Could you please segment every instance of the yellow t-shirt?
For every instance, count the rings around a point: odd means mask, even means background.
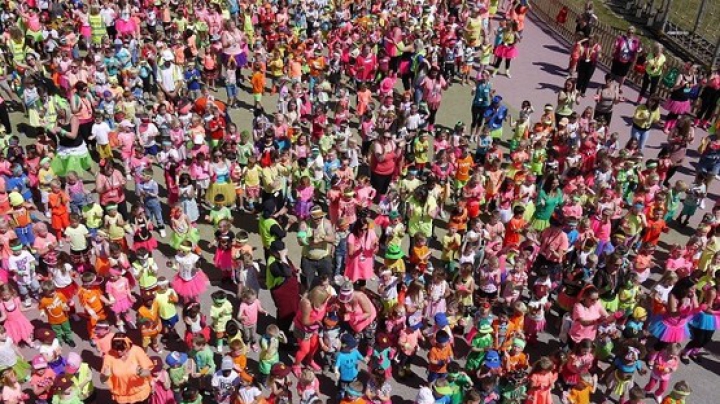
[[[50,192],[50,184],[53,180],[57,178],[57,176],[51,166],[48,169],[40,168],[38,172],[39,188],[42,191]]]
[[[155,300],[158,304],[159,314],[161,319],[168,320],[177,315],[177,309],[174,302],[177,302],[178,298],[174,291],[169,289],[163,292],[159,291],[156,294]]]
[[[262,170],[261,166],[256,165],[256,166],[247,169],[245,173],[244,178],[245,185],[251,187],[255,187],[260,185],[260,177]]]

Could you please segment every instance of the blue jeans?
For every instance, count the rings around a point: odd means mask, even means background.
[[[646,130],[640,129],[638,128],[633,125],[631,128],[631,136],[632,138],[637,140],[639,144],[639,149],[642,150],[644,149],[649,133],[649,129],[644,129]]]
[[[701,157],[698,163],[698,171],[705,173],[709,173],[713,175],[718,175],[720,172],[720,161],[712,158],[707,158]]]
[[[156,224],[159,229],[164,229],[164,222],[162,216],[161,206],[158,198],[146,198],[144,202],[145,209],[147,213],[148,220],[154,220]]]
[[[344,237],[339,240],[337,247],[336,245],[334,260],[335,265],[334,268],[334,275],[342,275],[344,271],[343,270],[345,266],[345,262],[347,251],[347,237]]]
[[[228,99],[235,99],[237,96],[237,85],[235,84],[227,84],[226,87],[226,91]]]

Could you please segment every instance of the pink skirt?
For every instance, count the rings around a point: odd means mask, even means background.
[[[543,331],[546,325],[546,320],[535,320],[527,316],[524,321],[524,330],[527,335],[537,335]]]
[[[157,244],[158,246],[157,240],[152,237],[151,236],[148,240],[142,241],[136,242],[138,241],[134,241],[132,246],[133,250],[137,252],[140,248],[144,248],[149,252],[153,252],[156,248],[157,250]]]
[[[172,282],[172,287],[177,293],[181,297],[186,301],[195,300],[207,290],[209,282],[207,275],[203,271],[198,271],[194,277],[190,280],[185,280],[176,275]]]
[[[87,39],[91,38],[92,34],[91,26],[89,25],[85,26],[84,24],[81,28],[81,35],[86,39]]]
[[[690,333],[688,323],[688,318],[681,319],[673,318],[665,318],[663,319],[659,319],[651,323],[648,329],[649,332],[660,341],[668,343],[677,343],[685,341],[690,337]]]
[[[518,53],[517,47],[514,45],[498,45],[494,51],[494,55],[500,58],[507,59],[513,59],[517,57]]]
[[[19,313],[14,316],[12,312],[8,314],[8,318],[4,324],[7,333],[12,339],[15,344],[19,344],[21,342],[30,343],[33,339],[32,334],[33,336],[34,327],[30,322],[23,314]],[[19,308],[15,309],[19,311]]]
[[[223,271],[230,271],[233,267],[232,253],[231,250],[225,250],[217,249],[215,253],[213,262],[215,266]]]
[[[133,304],[131,300],[127,297],[123,297],[123,298],[116,300],[114,304],[113,304],[111,308],[114,313],[119,314],[125,313],[131,309]]]
[[[683,101],[676,101],[669,99],[664,103],[664,108],[670,113],[681,115],[686,113],[691,110],[691,104],[689,100]]]

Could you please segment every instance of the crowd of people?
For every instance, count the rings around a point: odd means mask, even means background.
[[[720,138],[715,133],[720,76],[715,72],[702,76],[693,65],[667,70],[661,44],[645,50],[632,28],[617,38],[611,69],[595,94],[596,107],[576,111],[589,88],[600,55],[592,3],[579,15],[564,87],[537,115],[528,100],[513,114],[492,85],[498,74],[511,78],[511,62],[519,56],[529,4],[526,0],[440,1],[371,0],[366,2],[206,0],[102,1],[23,0],[0,5],[3,57],[0,62],[0,396],[2,404],[94,404],[105,391],[118,404],[180,404],[391,403],[395,386],[421,380],[408,398],[419,404],[598,402],[682,404],[692,391],[690,383],[672,377],[678,367],[701,361],[720,319],[720,209],[708,196],[708,186],[720,173]],[[609,127],[629,73],[643,76],[627,144]],[[468,86],[471,122],[447,126],[435,120],[446,90],[452,86]],[[681,169],[690,169],[686,154],[697,128],[708,128],[692,183],[671,179]],[[669,245],[660,239],[672,228],[686,229],[698,223],[688,239]],[[662,129],[668,136],[657,156],[646,147],[649,132]],[[251,111],[253,120],[233,119],[241,109]],[[663,105],[657,94],[663,85],[670,95]],[[88,340],[93,352],[71,350]],[[637,376],[650,372],[649,383],[640,386]]]

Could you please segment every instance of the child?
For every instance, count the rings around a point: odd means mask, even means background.
[[[264,71],[261,68],[260,64],[255,63],[254,67],[254,71],[251,78],[252,90],[254,101],[254,108],[262,108],[262,97],[265,91],[266,80]]]
[[[60,180],[53,180],[50,184],[50,192],[48,195],[48,207],[50,211],[52,227],[55,232],[58,239],[62,239],[63,232],[69,226],[69,208],[68,210],[69,199],[68,195],[62,190]]]
[[[704,199],[707,194],[706,176],[702,173],[698,173],[691,187],[685,193],[685,199],[682,201],[683,207],[680,213],[676,219],[677,222],[685,226],[687,226],[691,217],[694,215],[698,207],[704,206]],[[683,221],[683,217],[686,219]]]
[[[199,298],[206,290],[209,284],[209,280],[207,276],[199,267],[200,256],[194,253],[191,242],[186,240],[181,243],[174,258],[174,262],[169,262],[167,266],[178,271],[172,282],[172,287],[182,299],[185,302],[196,302]]]
[[[234,362],[230,356],[226,356],[222,358],[220,370],[214,373],[211,380],[211,385],[213,390],[215,402],[219,404],[230,404],[232,401],[236,387],[240,384],[240,378],[238,373],[234,369]]]
[[[633,346],[627,346],[622,348],[610,367],[606,370],[604,375],[607,381],[607,387],[604,395],[609,398],[614,392],[619,397],[621,401],[624,401],[625,392],[630,390],[630,386],[632,386],[635,373],[642,375],[648,372],[642,366],[639,349]]]
[[[228,301],[227,296],[224,291],[216,291],[211,296],[213,304],[210,310],[211,326],[215,334],[215,340],[218,353],[222,353],[224,349],[226,326],[228,322],[232,319],[233,308],[232,304]]]
[[[562,400],[564,404],[591,404],[590,398],[592,394],[594,394],[597,388],[597,376],[588,373],[583,375],[579,382],[572,386],[569,391],[564,391],[563,394]]]
[[[447,366],[454,356],[450,342],[451,337],[445,330],[441,330],[436,333],[434,343],[428,353],[428,382],[433,382],[438,379],[446,377],[447,371]]]
[[[288,377],[292,369],[283,363],[277,363],[271,368],[270,375],[268,382],[270,393],[269,401],[275,403],[292,403],[292,394],[291,390],[292,382]]]
[[[688,384],[684,380],[678,382],[674,385],[673,389],[669,395],[663,399],[662,404],[685,404],[685,401],[692,391]]]
[[[78,299],[81,307],[83,308],[87,318],[87,323],[88,335],[91,337],[95,335],[95,329],[99,321],[103,321],[107,320],[107,314],[105,306],[110,304],[109,300],[105,297],[100,286],[104,280],[91,272],[84,272],[81,277],[82,285],[78,292]],[[91,339],[91,345],[94,343]]]
[[[58,338],[66,343],[71,347],[75,347],[76,345],[73,339],[68,313],[70,309],[64,297],[56,291],[55,287],[51,281],[47,281],[42,283],[42,297],[39,302],[38,309],[41,313],[41,316],[46,316],[48,322]]]
[[[227,98],[227,104],[231,107],[237,107],[241,104],[238,98],[237,77],[236,70],[237,72],[237,63],[234,57],[230,57],[224,75]]]
[[[379,335],[376,340],[370,359],[369,366],[371,373],[383,375],[389,379],[392,375],[392,371],[391,364],[395,355],[391,340],[388,335]]]
[[[48,365],[46,359],[41,355],[36,355],[32,360],[32,367],[33,371],[30,381],[32,388],[33,394],[36,398],[36,403],[41,404],[48,404],[51,397],[52,389],[56,374],[50,369],[48,369]]]
[[[593,354],[593,341],[587,338],[584,338],[574,346],[572,352],[570,352],[564,364],[561,369],[561,378],[562,382],[565,387],[577,385],[581,380],[582,377],[589,375],[595,361],[595,358]]]
[[[544,356],[534,364],[529,376],[528,402],[539,403],[551,403],[552,399],[551,390],[557,380],[558,375],[555,370],[555,366],[552,360],[548,357]]]
[[[149,346],[154,352],[162,353],[158,343],[158,336],[161,331],[161,326],[158,313],[158,306],[155,301],[154,293],[150,291],[145,291],[141,297],[142,304],[137,313],[137,323],[140,329],[142,338],[142,347],[146,350]]]
[[[241,296],[241,301],[238,312],[237,317],[241,324],[241,329],[244,342],[252,347],[253,352],[257,352],[259,348],[256,337],[258,317],[260,313],[267,315],[267,312],[263,309],[255,291],[252,289],[245,289]]]
[[[205,390],[209,390],[209,380],[216,370],[215,368],[214,355],[207,343],[207,340],[201,335],[194,335],[192,343],[192,348],[189,354],[195,365],[190,376],[193,380],[189,383],[194,383],[202,389]]]
[[[677,343],[669,344],[662,352],[654,356],[654,365],[651,369],[651,374],[649,382],[644,389],[646,393],[653,395],[658,403],[662,402],[663,395],[667,390],[672,374],[678,369],[680,362],[681,345]],[[653,394],[656,384],[657,388]]]
[[[341,350],[336,356],[333,366],[333,370],[338,383],[338,396],[342,397],[345,391],[352,383],[356,381],[359,373],[359,363],[365,359],[357,349],[358,343],[357,339],[348,332],[341,337]]]
[[[259,366],[258,364],[259,376],[259,380],[260,384],[264,384],[271,372],[271,369],[280,361],[279,352],[279,345],[282,343],[287,343],[287,338],[283,332],[274,324],[270,324],[261,338],[260,343]]]
[[[123,276],[123,269],[114,266],[110,270],[110,275],[109,279],[105,285],[105,290],[111,303],[111,309],[115,314],[116,320],[116,324],[120,332],[124,332],[126,323],[132,330],[136,327],[130,319],[130,311],[136,299],[132,294],[130,284],[127,278]]]
[[[90,268],[89,256],[90,252],[90,246],[89,241],[90,235],[89,231],[85,225],[80,223],[80,215],[74,214],[69,216],[69,226],[64,229],[64,236],[69,241],[70,249],[70,253],[73,265],[75,265],[78,272],[83,273],[86,269]]]
[[[217,229],[214,234],[216,248],[213,260],[215,266],[222,271],[223,280],[231,280],[233,268],[232,249],[232,244],[235,234],[230,230],[231,226],[231,223],[229,219],[223,219],[218,222]],[[223,207],[224,210],[228,210],[228,215],[230,215],[228,207]]]

